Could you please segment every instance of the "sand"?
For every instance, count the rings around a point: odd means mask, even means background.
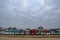
[[[3,37],[5,38],[0,38],[0,40],[60,40],[60,38],[11,38]]]
[[[60,40],[60,38],[52,38],[54,37],[50,38],[31,38],[27,37],[27,39],[25,36],[25,38],[17,36],[15,37],[9,36],[9,37],[5,35],[1,35],[0,38],[0,40]]]

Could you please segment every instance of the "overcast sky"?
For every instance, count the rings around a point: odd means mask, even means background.
[[[60,27],[60,0],[0,0],[0,26],[4,27],[8,27],[9,25],[13,26],[13,25],[19,28],[36,28],[40,26],[40,25],[46,28],[49,28]]]

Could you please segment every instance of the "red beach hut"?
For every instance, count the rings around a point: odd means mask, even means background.
[[[36,31],[35,33],[35,29],[31,29],[30,31],[30,35],[35,35]]]

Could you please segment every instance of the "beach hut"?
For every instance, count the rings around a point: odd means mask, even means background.
[[[10,28],[5,28],[4,30],[4,34],[10,34],[9,29]]]
[[[35,35],[36,33],[36,29],[30,29],[30,35]]]
[[[11,32],[16,35],[17,34],[19,34],[19,29],[18,29],[14,27],[15,28],[11,28],[10,31]]]
[[[15,28],[9,28],[9,31],[10,33],[16,35],[14,34],[19,34],[19,30],[18,29],[14,27]]]
[[[14,32],[15,35],[18,35],[19,33],[19,29],[15,29]]]
[[[16,33],[14,31],[16,30],[13,28],[9,28],[9,31],[11,35]]]
[[[5,28],[4,30],[4,34],[12,34],[10,35],[15,34],[19,34],[19,30],[14,27],[15,28],[10,27],[9,28]]]
[[[20,35],[24,35],[25,34],[25,30],[21,29],[20,28],[19,33]]]
[[[46,31],[46,35],[50,35],[50,29],[47,29]]]
[[[55,33],[59,35],[60,33],[60,28],[57,28],[55,32]]]
[[[27,28],[25,30],[25,35],[29,35],[30,34],[30,30],[31,29]]]
[[[57,34],[57,30],[56,32],[57,29],[51,29],[50,31],[51,35],[53,35]]]
[[[39,30],[41,31],[41,35],[46,35],[47,31],[46,29],[41,29],[43,30]]]
[[[0,34],[3,34],[4,30],[1,26],[0,29]]]
[[[38,29],[36,29],[36,35],[40,35],[41,33],[42,32]]]
[[[2,29],[4,28],[0,27],[0,32],[4,30]]]

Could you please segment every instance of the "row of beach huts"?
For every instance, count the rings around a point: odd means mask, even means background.
[[[4,34],[15,35],[60,35],[60,28],[48,29],[44,29],[44,28],[40,26],[41,27],[36,28],[38,29],[34,29],[26,28],[25,30],[23,29],[19,29],[15,27],[4,28],[0,27],[0,34]]]

